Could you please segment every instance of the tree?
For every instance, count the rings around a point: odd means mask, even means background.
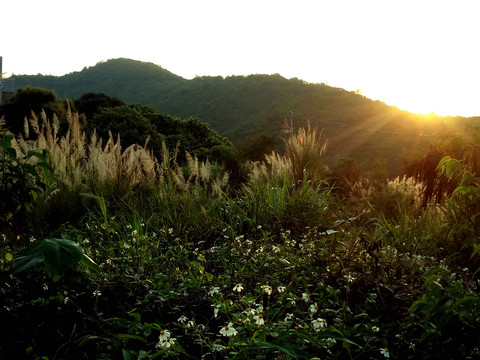
[[[92,132],[95,128],[98,136],[106,139],[110,130],[114,136],[120,135],[121,143],[124,148],[134,144],[144,145],[148,138],[150,145],[156,148],[161,146],[161,142],[163,138],[158,132],[155,126],[151,123],[149,119],[142,115],[142,112],[134,105],[125,105],[112,108],[104,108],[101,113],[94,116],[88,123],[88,129]]]
[[[31,117],[32,112],[38,116],[44,110],[48,118],[52,118],[55,113],[61,124],[66,122],[69,106],[74,112],[73,103],[66,100],[58,100],[55,91],[40,88],[30,87],[25,87],[17,90],[12,99],[8,102],[0,106],[0,117],[5,116],[7,127],[13,134],[21,134],[24,127],[24,119]]]
[[[102,93],[89,92],[82,95],[79,99],[75,100],[75,104],[77,111],[81,114],[85,114],[87,120],[92,119],[95,115],[100,113],[103,109],[115,107],[125,105],[124,102],[116,98],[108,96]]]

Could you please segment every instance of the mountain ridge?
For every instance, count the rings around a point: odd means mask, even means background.
[[[309,83],[295,78],[287,79],[278,74],[270,75],[257,74],[244,76],[205,76],[186,79],[152,63],[122,58],[108,60],[82,70],[61,76],[29,75],[14,75],[17,87],[34,86],[53,90],[62,98],[77,98],[88,92],[97,92],[116,97],[128,103],[136,103],[150,106],[161,112],[182,118],[197,117],[208,123],[211,127],[238,144],[244,143],[263,135],[281,139],[284,124],[292,111],[294,128],[310,124],[319,128],[329,140],[330,156],[353,158],[368,167],[374,155],[384,157],[390,168],[398,168],[406,158],[419,155],[432,144],[432,140],[466,118],[414,114],[346,90],[322,84]]]

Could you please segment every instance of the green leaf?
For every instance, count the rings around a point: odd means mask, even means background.
[[[0,146],[7,149],[7,148],[11,148],[12,141],[14,137],[12,134],[1,134],[0,137]]]
[[[79,263],[83,256],[83,249],[76,243],[67,239],[43,239],[45,244],[42,249],[42,250],[45,255],[45,265],[56,273],[61,274],[74,267]]]
[[[24,271],[35,266],[36,266],[44,261],[44,257],[43,253],[39,252],[32,255],[22,256],[18,257],[15,261],[13,265],[13,268],[15,272],[19,272]]]
[[[13,266],[15,271],[18,272],[29,269],[43,262],[45,266],[45,270],[52,273],[53,277],[58,279],[61,276],[68,270],[74,268],[80,261],[86,257],[80,245],[68,239],[49,239],[47,238],[29,247],[25,250],[23,255],[16,259]]]

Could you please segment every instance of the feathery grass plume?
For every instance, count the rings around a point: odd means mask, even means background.
[[[201,163],[199,169],[199,176],[201,181],[205,183],[209,183],[211,175],[212,175],[212,166],[209,161],[208,158],[206,161]]]
[[[32,129],[35,134],[39,134],[40,131],[39,126],[39,120],[35,113],[32,109],[31,114],[29,121],[30,125]]]
[[[265,155],[265,160],[261,162],[252,162],[252,168],[250,174],[250,178],[251,182],[255,182],[272,181],[282,183],[285,177],[291,178],[291,182],[293,183],[292,163],[290,159],[275,152],[271,152],[273,153]]]
[[[225,195],[225,191],[228,185],[229,178],[229,174],[226,172],[222,175],[224,176],[219,176],[214,179],[211,184],[211,186],[212,194],[216,197],[222,197]]]
[[[7,129],[5,129],[6,125],[6,121],[3,115],[1,118],[0,116],[0,131],[3,131]]]
[[[286,139],[285,155],[291,162],[293,172],[296,182],[306,179],[320,179],[324,176],[327,169],[325,163],[322,158],[326,150],[328,140],[320,133],[316,127],[311,128],[310,123],[307,128],[299,128],[296,134]]]
[[[29,137],[29,123],[27,118],[25,116],[24,121],[24,137],[27,138]]]
[[[128,177],[135,184],[147,179],[154,179],[156,176],[157,163],[152,153],[148,151],[145,147],[140,147],[139,145],[133,144],[124,151],[122,156],[123,160],[123,168]]]
[[[171,171],[172,179],[173,179],[175,184],[180,190],[184,191],[188,190],[188,183],[183,174],[182,168],[177,164],[176,163],[174,167]]]
[[[58,119],[54,116],[52,125],[43,112],[41,116],[42,122],[33,114],[29,121],[30,126],[37,135],[37,139],[25,141],[23,137],[19,137],[18,146],[25,155],[29,149],[37,150],[47,148],[50,152],[50,160],[59,181],[70,187],[81,187],[89,183],[89,179],[94,179],[98,182],[118,182],[121,177],[132,185],[149,178],[155,178],[158,172],[158,168],[154,155],[144,147],[136,145],[128,148],[122,152],[120,138],[114,139],[111,132],[105,146],[101,141],[94,131],[88,143],[86,139],[86,133],[82,131],[78,114],[72,112],[68,109],[67,116],[68,128],[64,136],[58,137]]]
[[[198,185],[199,177],[199,170],[198,159],[196,156],[194,157],[188,152],[186,152],[186,157],[189,174],[188,181],[187,179],[187,184],[191,183],[192,180],[196,181],[195,182],[195,186]]]

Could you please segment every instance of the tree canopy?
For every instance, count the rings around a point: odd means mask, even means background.
[[[58,99],[56,93],[52,90],[33,87],[25,87],[17,90],[12,99],[4,104],[0,105],[0,117],[4,116],[8,129],[14,134],[20,134],[24,126],[24,119],[31,117],[32,113],[38,116],[44,110],[49,119],[55,114],[61,122],[65,122],[69,107],[74,110],[73,102],[62,99]]]

